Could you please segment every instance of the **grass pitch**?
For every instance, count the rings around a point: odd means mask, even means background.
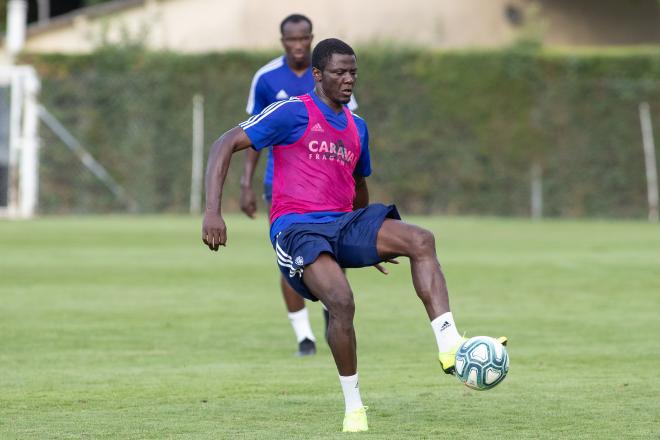
[[[340,431],[344,402],[333,361],[323,340],[321,309],[316,303],[309,307],[320,350],[314,358],[294,358],[295,343],[277,287],[275,257],[266,238],[266,219],[251,221],[238,216],[228,218],[229,244],[216,255],[201,246],[198,218],[140,217],[47,218],[28,222],[0,222],[0,439],[283,439],[348,438]],[[355,293],[361,391],[369,410],[370,432],[350,437],[385,439],[455,438],[460,439],[645,439],[660,438],[660,228],[640,222],[530,222],[519,220],[413,218],[436,233],[440,259],[449,282],[451,302],[459,329],[469,334],[509,335],[510,374],[502,384],[488,392],[471,391],[441,372],[436,360],[435,342],[423,308],[412,290],[407,262],[392,267],[387,278],[371,268],[348,271]]]

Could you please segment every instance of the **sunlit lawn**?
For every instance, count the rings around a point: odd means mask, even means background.
[[[319,343],[319,354],[312,358],[294,358],[295,343],[277,286],[278,273],[263,218],[255,221],[229,216],[229,244],[216,255],[201,246],[199,219],[186,217],[120,217],[46,218],[28,222],[0,221],[0,439],[289,439],[342,438],[343,401],[333,361],[322,337],[322,319],[319,304],[309,306]],[[660,227],[640,222],[586,222],[443,218],[415,218],[436,233],[440,259],[449,282],[452,304],[459,329],[469,334],[506,334],[510,339],[511,373],[499,387],[487,392],[470,391],[453,378],[443,374],[437,364],[434,338],[422,307],[412,291],[407,263],[392,267],[387,278],[371,268],[348,271],[356,296],[360,383],[364,401],[369,407],[370,431],[357,437],[386,439],[457,438],[627,439],[660,438]]]

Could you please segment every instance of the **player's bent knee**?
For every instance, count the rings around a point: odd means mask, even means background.
[[[418,256],[423,256],[435,253],[435,238],[432,232],[421,227],[417,227],[413,233],[411,238],[411,242],[412,254]]]
[[[330,314],[335,317],[342,319],[352,320],[355,313],[355,305],[352,294],[350,291],[339,291],[329,292],[325,304]]]

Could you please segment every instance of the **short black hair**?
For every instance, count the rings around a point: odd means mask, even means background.
[[[280,30],[282,35],[284,34],[284,28],[286,24],[290,22],[293,23],[298,23],[302,21],[304,21],[308,23],[310,28],[310,32],[312,31],[313,27],[311,20],[307,17],[301,14],[292,14],[288,16],[281,22],[280,26]]]
[[[320,41],[315,47],[312,54],[312,67],[316,68],[323,71],[333,54],[350,55],[355,56],[355,52],[347,43],[335,38],[331,38]]]

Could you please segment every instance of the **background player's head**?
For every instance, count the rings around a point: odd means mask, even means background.
[[[312,23],[310,19],[303,15],[297,14],[293,14],[286,17],[280,24],[281,38],[281,42],[286,53],[287,58],[295,64],[303,64],[309,61],[311,50],[311,44],[313,39],[312,28]]]
[[[326,97],[335,102],[342,104],[347,104],[350,100],[355,82],[357,77],[357,62],[354,50],[346,43],[338,39],[331,38],[322,41],[317,44],[312,54],[312,70],[317,86],[321,86],[321,91]]]

